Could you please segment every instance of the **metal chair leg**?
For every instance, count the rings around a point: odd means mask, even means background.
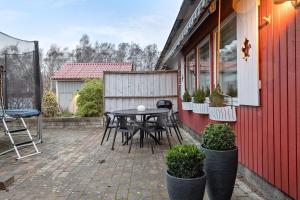
[[[179,128],[177,124],[175,126],[181,139],[182,141],[183,139],[183,138]]]
[[[155,138],[159,140],[157,136],[157,132],[154,133]],[[156,142],[156,144],[157,144],[157,143]]]
[[[166,132],[168,143],[171,150],[172,147],[169,136],[168,129],[166,127]]]
[[[116,128],[113,140],[112,149],[113,150],[114,150],[114,146],[117,133],[117,129]]]
[[[169,127],[169,131],[171,138],[172,136],[172,134],[171,127]]]
[[[132,152],[131,151],[131,149],[133,141],[133,134],[131,132],[131,137],[129,149],[128,153]]]
[[[154,154],[153,141],[150,141],[152,154]]]
[[[104,134],[101,141],[101,145],[102,145],[107,132],[108,128],[107,126],[106,126]]]
[[[106,140],[107,142],[108,140],[109,139],[112,128],[108,128],[110,129]]]
[[[182,144],[181,139],[178,132],[177,133],[177,129],[175,127],[174,125],[173,129],[174,127],[175,133],[180,144]]]

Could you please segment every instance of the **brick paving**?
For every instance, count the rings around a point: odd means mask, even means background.
[[[165,168],[164,159],[164,152],[169,148],[166,144],[166,140],[163,140],[164,145],[155,145],[153,155],[149,144],[145,143],[144,148],[139,148],[138,143],[138,138],[134,141],[134,145],[130,154],[128,154],[128,146],[121,146],[121,136],[117,137],[116,147],[114,151],[110,150],[111,144],[111,140],[105,142],[103,146],[100,146],[100,140],[103,133],[103,129],[95,128],[88,129],[66,129],[56,130],[52,129],[44,130],[44,135],[45,143],[37,145],[42,152],[42,154],[19,161],[15,161],[15,153],[13,152],[0,157],[0,177],[13,174],[15,178],[14,184],[10,186],[8,191],[0,191],[0,199],[20,199],[24,200],[31,199],[106,199],[110,200],[117,199],[150,199],[159,200],[168,199],[164,178],[164,172]],[[239,180],[237,181],[233,199],[262,199]],[[20,151],[24,153],[29,151],[29,148]],[[174,135],[172,139],[172,144],[176,143]]]

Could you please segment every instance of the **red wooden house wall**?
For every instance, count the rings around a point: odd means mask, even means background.
[[[261,107],[241,106],[237,107],[237,122],[233,124],[237,137],[237,145],[239,149],[239,162],[291,197],[296,199],[300,199],[300,8],[294,8],[289,1],[280,5],[274,5],[272,0],[261,0],[261,4],[259,10],[259,49],[261,89],[260,91]],[[182,100],[178,99],[181,119],[185,125],[197,132],[200,133],[209,122],[208,117],[204,115],[194,114],[190,111],[182,111],[180,106]],[[195,34],[183,50],[184,56],[189,51],[194,48],[202,38],[200,31],[199,34]],[[262,17],[270,15],[271,23],[268,26]],[[207,29],[203,24],[202,31]],[[178,80],[180,84],[181,79],[179,75]]]

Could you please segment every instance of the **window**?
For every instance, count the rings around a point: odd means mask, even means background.
[[[186,57],[186,88],[189,92],[191,94],[195,91],[196,69],[195,54],[196,53],[192,52]]]
[[[206,40],[199,46],[198,51],[198,60],[199,78],[199,88],[207,90],[208,89],[209,91],[210,87],[210,44],[209,40]]]
[[[237,24],[236,17],[230,18],[221,29],[220,34],[220,60],[219,67],[216,58],[216,83],[220,84],[223,93],[233,97],[237,97],[237,41]],[[215,39],[217,45],[217,37],[218,33],[215,33]]]

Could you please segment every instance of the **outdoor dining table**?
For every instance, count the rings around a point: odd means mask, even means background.
[[[143,145],[144,130],[147,130],[146,125],[147,120],[147,116],[150,116],[162,114],[166,114],[171,111],[170,110],[165,108],[161,108],[157,109],[146,109],[143,111],[139,111],[136,109],[132,109],[118,110],[111,113],[116,117],[123,117],[121,116],[128,117],[133,117],[134,115],[134,119],[137,119],[137,115],[141,117],[141,121],[140,123],[136,122],[137,123],[140,125],[140,128],[133,133],[123,144],[124,145],[139,131],[140,131],[141,141],[140,147],[144,146]],[[160,144],[156,137],[149,133],[149,135],[156,143]]]

